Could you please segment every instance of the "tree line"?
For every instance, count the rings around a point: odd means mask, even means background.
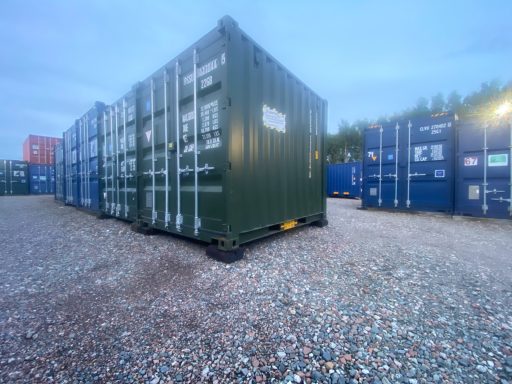
[[[359,119],[351,123],[342,119],[338,125],[338,132],[334,134],[328,134],[326,139],[327,161],[331,163],[358,161],[362,159],[362,150],[363,132],[370,124],[381,124],[400,119],[406,119],[445,112],[454,112],[462,118],[474,115],[481,115],[503,100],[512,100],[512,81],[503,85],[497,80],[482,83],[480,89],[462,97],[457,91],[453,91],[445,97],[440,91],[429,99],[425,97],[420,97],[414,106],[406,109],[400,113],[378,117],[374,122],[367,119]]]

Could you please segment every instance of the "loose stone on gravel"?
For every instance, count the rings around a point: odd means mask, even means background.
[[[252,243],[245,248],[245,259],[227,266],[205,256],[203,245],[161,233],[149,237],[132,232],[126,223],[114,219],[98,220],[73,208],[56,204],[51,197],[28,196],[17,198],[0,198],[0,289],[0,382],[16,382],[251,383],[409,384],[448,383],[512,383],[512,223],[487,220],[454,220],[445,216],[355,210],[359,202],[352,200],[328,200],[329,226],[324,228],[304,227]]]

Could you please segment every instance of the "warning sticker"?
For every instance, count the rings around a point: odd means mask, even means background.
[[[477,166],[478,164],[478,157],[465,157],[464,160],[464,166],[466,167],[473,166]]]
[[[492,155],[488,155],[488,166],[491,167],[507,166],[508,164],[508,154],[494,154]]]

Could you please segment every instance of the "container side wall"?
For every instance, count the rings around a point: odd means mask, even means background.
[[[229,149],[230,175],[227,206],[230,213],[229,223],[235,235],[253,231],[292,220],[300,222],[313,215],[325,215],[325,179],[323,139],[326,128],[326,103],[289,72],[277,61],[236,27],[230,31],[230,48],[228,54],[229,92],[231,104],[230,145]]]

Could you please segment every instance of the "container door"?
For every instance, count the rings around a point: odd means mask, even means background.
[[[463,215],[497,218],[512,218],[512,169],[510,164],[512,153],[512,130],[511,125],[504,122],[493,124],[472,122],[461,125],[458,134],[458,145],[459,151],[458,162],[458,174],[456,212]]]
[[[401,188],[399,188],[399,174],[398,169],[399,165],[400,145],[399,139],[401,126],[398,122],[394,124],[388,124],[375,128],[369,129],[365,131],[365,157],[364,161],[365,173],[364,181],[365,185],[363,198],[365,206],[372,207],[397,208],[402,194]]]
[[[221,39],[217,44],[210,44],[201,51],[197,50],[183,60],[168,67],[143,83],[139,91],[139,109],[141,113],[141,129],[138,133],[139,147],[139,172],[140,176],[139,193],[139,212],[141,220],[155,227],[176,232],[182,232],[190,236],[199,236],[206,231],[222,232],[225,213],[224,207],[222,177],[226,167],[225,154],[222,147],[221,112],[222,105],[225,101],[223,84],[221,80],[225,63],[224,47]]]
[[[405,162],[407,166],[404,170],[404,195],[405,199],[402,203],[402,207],[407,209],[446,212],[451,212],[453,208],[453,183],[454,175],[453,158],[455,149],[453,136],[454,132],[453,119],[450,115],[442,118],[407,121],[404,138],[407,142],[407,150]]]

